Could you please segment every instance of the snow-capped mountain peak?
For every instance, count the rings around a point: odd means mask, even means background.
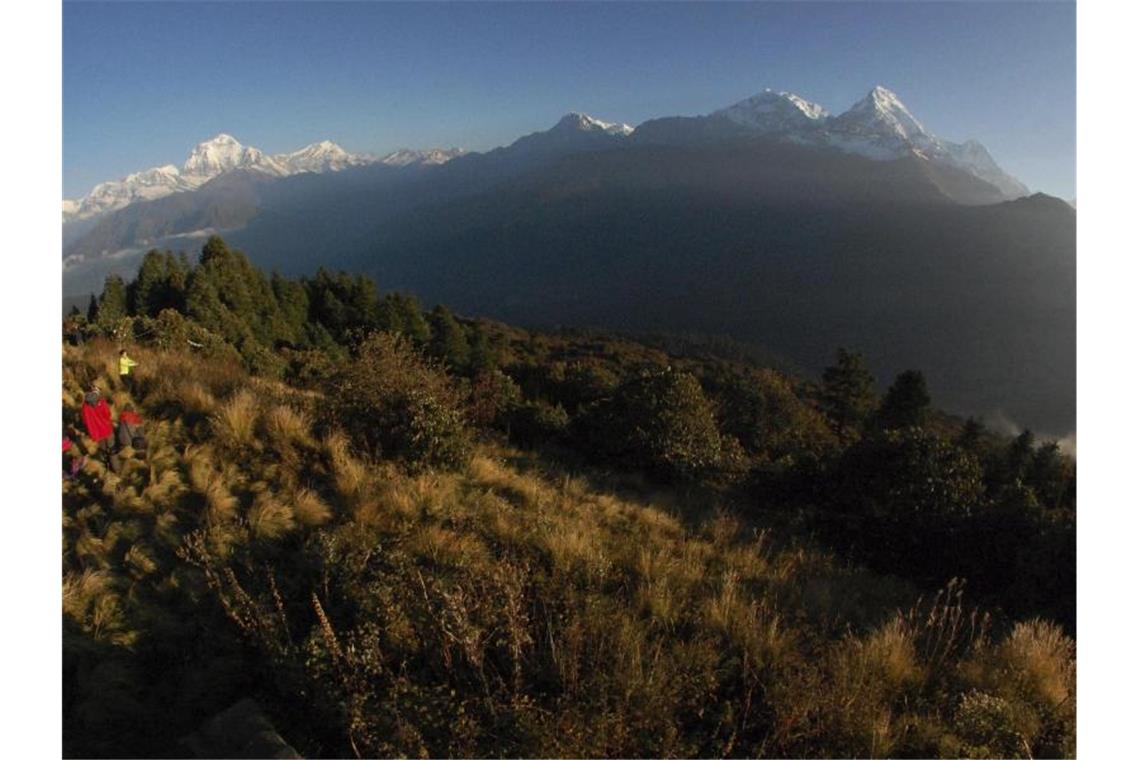
[[[209,179],[235,169],[253,169],[276,175],[283,175],[288,172],[273,158],[268,156],[256,148],[244,146],[236,139],[230,135],[223,133],[197,145],[182,167],[182,174],[191,177],[200,177]]]
[[[221,133],[196,145],[181,167],[170,164],[137,172],[117,180],[101,183],[83,198],[63,201],[63,219],[65,223],[96,217],[122,208],[135,202],[160,198],[174,193],[195,190],[214,178],[235,170],[254,171],[276,177],[280,177],[307,172],[316,173],[333,172],[378,161],[376,157],[350,153],[328,139],[313,143],[293,152],[269,155],[256,148],[244,145],[230,134]],[[463,153],[461,149],[434,149],[429,151],[407,151],[412,155],[405,163],[439,164]]]
[[[365,157],[351,154],[336,143],[328,140],[324,140],[306,146],[296,151],[275,155],[271,158],[283,168],[288,175],[304,172],[319,173],[342,170],[351,166],[362,165],[371,162]]]
[[[913,143],[920,148],[926,147],[934,138],[902,102],[894,92],[882,86],[876,86],[861,100],[835,119],[835,128],[853,135],[876,136],[888,139],[897,139]]]
[[[448,149],[436,148],[424,150],[416,150],[401,148],[378,159],[380,163],[390,166],[431,165],[440,165],[466,153],[464,148],[452,148]]]
[[[555,125],[554,129],[594,132],[603,132],[622,136],[626,136],[634,132],[633,127],[623,123],[614,123],[606,122],[583,113],[577,112],[569,112]]]
[[[781,132],[812,127],[828,119],[828,112],[821,106],[790,92],[777,92],[770,89],[766,89],[760,93],[711,114],[725,118],[741,126],[767,132]]]
[[[707,115],[709,119],[724,119],[748,131],[772,136],[800,144],[830,148],[876,160],[893,160],[911,156],[956,168],[996,187],[1004,197],[1011,199],[1029,194],[1027,188],[1000,168],[984,147],[974,139],[958,144],[942,139],[928,130],[892,90],[879,84],[841,115],[831,116],[820,106],[790,92],[777,92],[769,89]]]

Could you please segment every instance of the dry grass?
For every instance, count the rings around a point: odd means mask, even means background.
[[[161,609],[171,599],[200,598],[208,585],[195,568],[170,558],[196,530],[208,560],[242,578],[219,583],[263,630],[303,626],[291,611],[309,606],[310,580],[267,544],[292,535],[305,538],[306,551],[329,542],[328,568],[338,587],[319,593],[323,625],[335,633],[339,653],[333,670],[319,671],[325,646],[289,663],[321,686],[321,705],[352,704],[354,737],[381,737],[361,754],[632,756],[958,755],[1008,746],[988,734],[991,719],[1007,721],[1019,747],[1045,735],[1073,707],[1075,670],[1072,642],[1048,623],[1025,623],[995,644],[962,605],[958,587],[895,617],[914,602],[910,589],[850,567],[808,544],[780,543],[713,504],[697,504],[710,519],[691,529],[694,500],[626,477],[619,487],[491,444],[482,446],[464,473],[410,472],[393,463],[369,463],[335,430],[317,442],[308,415],[296,410],[289,389],[266,383],[255,387],[230,371],[203,370],[180,355],[154,352],[140,368],[144,412],[163,410],[163,417],[149,422],[150,454],[116,476],[90,458],[83,478],[66,485],[63,613],[95,640],[127,645],[162,616],[194,615],[194,609]],[[79,398],[78,379],[107,370],[97,351],[65,351],[65,408]],[[952,743],[955,716],[974,721],[971,735]],[[263,587],[273,573],[290,583]],[[272,622],[289,610],[288,626]],[[400,726],[384,721],[399,711]]]
[[[296,410],[289,406],[279,404],[274,406],[267,412],[262,421],[265,433],[274,448],[279,451],[283,451],[295,445],[310,445],[312,441],[310,433],[311,427],[311,421],[305,412]]]
[[[211,418],[211,423],[214,434],[220,445],[226,448],[239,450],[254,447],[256,440],[256,429],[259,417],[259,412],[256,398],[250,390],[242,389],[233,394],[228,400],[221,404]]]
[[[1018,624],[998,648],[995,654],[1000,671],[1010,674],[1013,684],[1023,697],[1033,702],[1055,708],[1060,706],[1073,698],[1075,690],[1075,644],[1056,624],[1038,620]]]
[[[296,491],[291,501],[292,511],[299,523],[308,527],[318,527],[325,524],[332,519],[332,509],[314,490],[303,488]]]
[[[185,412],[190,414],[211,415],[217,408],[218,404],[217,400],[205,386],[200,382],[191,378],[177,379],[173,394],[173,398],[181,405]]]
[[[240,501],[232,492],[227,483],[225,473],[216,469],[213,450],[209,447],[190,448],[184,456],[188,463],[188,479],[192,489],[205,498],[208,510],[208,517],[211,522],[224,522],[232,520],[236,517]]]
[[[351,503],[355,502],[361,494],[368,480],[368,469],[351,452],[352,444],[346,435],[339,431],[332,431],[325,437],[324,446],[333,473],[336,492]]]
[[[187,491],[187,487],[177,469],[159,469],[152,460],[151,467],[150,483],[142,493],[143,498],[156,506],[169,505],[173,504],[181,495]]]
[[[268,491],[263,491],[256,496],[247,516],[251,528],[254,534],[258,539],[269,540],[276,540],[296,529],[296,522],[292,511],[288,505],[282,502],[273,494]]]
[[[113,577],[110,572],[91,568],[87,568],[80,572],[66,575],[63,580],[62,599],[62,605],[64,614],[79,622],[83,621],[91,607],[98,598],[109,591],[113,585]]]

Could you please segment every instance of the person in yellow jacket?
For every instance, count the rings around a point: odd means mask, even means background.
[[[125,348],[120,350],[119,359],[119,370],[120,380],[126,389],[133,392],[133,377],[130,370],[138,363],[129,357]]]

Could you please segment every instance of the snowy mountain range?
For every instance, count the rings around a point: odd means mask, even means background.
[[[703,120],[731,126],[739,131],[767,135],[798,143],[836,149],[878,161],[896,160],[909,155],[961,170],[997,188],[1006,200],[1030,194],[1025,185],[1002,170],[982,145],[974,140],[956,143],[940,138],[926,129],[894,93],[885,87],[877,86],[841,115],[832,116],[821,106],[792,93],[767,90],[704,117],[674,120],[673,129],[692,129],[690,122]],[[709,125],[705,124],[701,126],[707,133]],[[639,126],[634,135],[644,128]]]
[[[283,177],[303,173],[326,173],[374,163],[402,166],[417,164],[441,164],[465,152],[461,149],[415,151],[402,149],[383,157],[349,153],[335,143],[327,140],[311,144],[293,152],[271,155],[253,147],[243,145],[232,136],[223,133],[197,145],[181,167],[170,164],[131,174],[121,179],[101,183],[83,198],[63,201],[63,223],[96,218],[139,201],[153,200],[175,193],[196,190],[211,180],[234,171],[243,170],[256,172],[273,177]]]
[[[995,188],[995,198],[1010,200],[1030,194],[1027,187],[1001,169],[983,145],[972,139],[959,144],[941,138],[929,131],[889,88],[877,86],[844,113],[832,116],[823,107],[793,93],[767,90],[704,116],[653,119],[636,126],[604,121],[583,113],[570,112],[548,130],[521,137],[508,146],[490,151],[487,156],[510,156],[516,161],[531,161],[533,156],[616,147],[626,143],[690,143],[749,135],[760,135],[803,145],[836,150],[877,161],[891,161],[910,156],[965,172]],[[302,173],[327,173],[375,163],[396,167],[441,165],[467,153],[463,149],[398,150],[382,157],[350,153],[327,139],[289,153],[271,155],[242,144],[230,135],[221,134],[196,146],[181,167],[171,164],[138,172],[118,180],[101,183],[83,198],[63,201],[64,224],[101,217],[139,201],[154,200],[175,193],[197,190],[212,179],[239,170],[257,172],[270,177],[284,177]]]

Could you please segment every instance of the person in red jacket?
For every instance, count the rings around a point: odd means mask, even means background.
[[[111,411],[106,401],[96,387],[85,395],[82,410],[82,418],[88,434],[106,454],[111,453],[113,429]]]

